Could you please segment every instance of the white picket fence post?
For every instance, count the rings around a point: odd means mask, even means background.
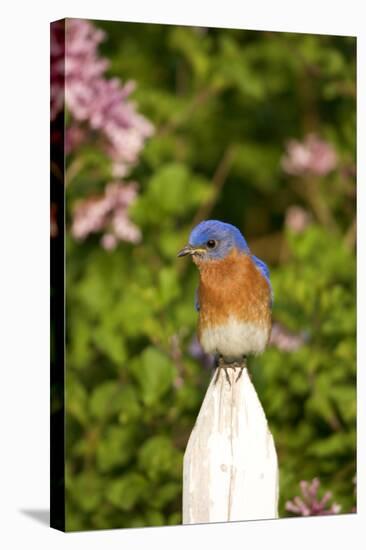
[[[236,382],[239,370],[228,369],[231,385],[225,377],[225,373],[221,368],[216,385],[213,377],[207,391],[184,455],[183,474],[183,524],[188,524],[274,518],[278,517],[278,465],[275,447],[262,406],[246,369]]]

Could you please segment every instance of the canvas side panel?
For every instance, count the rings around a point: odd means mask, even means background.
[[[65,118],[64,107],[65,59],[65,19],[51,23],[50,30],[51,35],[50,46],[51,57],[50,64],[51,89],[50,130],[50,151],[51,245],[51,267],[50,271],[51,301],[50,307],[51,321],[50,400],[50,526],[65,532],[65,314],[65,267],[64,254],[65,244],[64,221],[64,138]]]

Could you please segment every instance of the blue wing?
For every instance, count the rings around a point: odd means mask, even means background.
[[[262,274],[266,279],[270,287],[271,295],[271,299],[270,304],[272,307],[274,295],[272,286],[270,280],[270,272],[268,267],[265,262],[261,260],[257,257],[253,255],[252,254],[252,258],[254,262]]]
[[[196,311],[199,311],[200,309],[198,294],[198,288],[196,288],[195,295],[195,307]]]

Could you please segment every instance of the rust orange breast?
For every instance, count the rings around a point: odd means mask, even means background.
[[[196,260],[200,275],[198,294],[200,307],[199,316],[199,333],[205,328],[224,324],[231,317],[235,317],[238,321],[248,322],[267,327],[271,325],[270,292],[268,283],[251,259],[249,255],[233,250],[227,257],[221,260],[202,261]]]

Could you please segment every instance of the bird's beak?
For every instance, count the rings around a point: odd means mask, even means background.
[[[188,255],[192,255],[194,250],[192,246],[188,244],[182,250],[181,249],[177,255],[177,257],[183,257]]]
[[[183,257],[189,255],[201,254],[206,252],[206,249],[205,249],[201,247],[195,247],[189,244],[188,244],[182,250],[181,249],[177,255],[179,257]]]

